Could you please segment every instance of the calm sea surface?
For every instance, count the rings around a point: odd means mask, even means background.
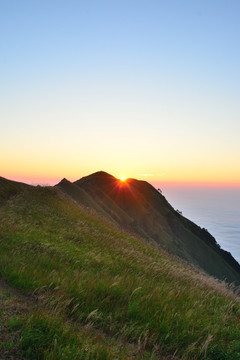
[[[183,215],[200,226],[206,228],[212,234],[223,249],[230,251],[237,261],[240,263],[240,188],[209,188],[193,187],[189,188],[181,187],[166,187],[162,187],[163,194],[173,207],[182,211]]]

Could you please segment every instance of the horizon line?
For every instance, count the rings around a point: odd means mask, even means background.
[[[214,187],[240,187],[240,181],[216,181],[204,180],[200,181],[196,180],[157,180],[159,179],[148,181],[144,178],[145,179],[139,178],[134,178],[137,180],[146,181],[155,187],[163,186],[176,187],[176,186],[183,187]],[[71,176],[69,177],[64,176],[60,177],[51,176],[53,177],[25,176],[2,176],[0,173],[0,176],[8,180],[12,181],[21,182],[34,186],[40,185],[41,186],[53,186],[60,182],[64,178],[65,178],[72,182],[76,181],[83,177],[83,176],[77,178],[73,180]],[[126,179],[133,179],[133,177],[126,177]],[[89,175],[84,175],[85,177]]]

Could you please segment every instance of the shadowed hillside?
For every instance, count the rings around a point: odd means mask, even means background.
[[[29,187],[29,185],[23,183],[17,182],[0,177],[0,205],[2,204],[10,198],[21,192]]]
[[[141,236],[152,242],[154,241],[167,251],[184,259],[204,270],[210,274],[220,279],[225,279],[230,282],[234,282],[238,283],[240,279],[240,266],[230,253],[221,249],[212,235],[189,220],[177,212],[157,190],[147,182],[133,179],[128,179],[124,182],[106,173],[101,171],[83,178],[73,183],[64,179],[56,186],[81,204],[95,210],[95,211],[118,224],[121,228]]]

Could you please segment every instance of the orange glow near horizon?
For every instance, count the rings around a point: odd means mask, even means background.
[[[43,147],[36,140],[36,144],[18,143],[18,139],[14,139],[16,145],[13,147],[8,146],[5,151],[0,151],[0,176],[4,177],[10,180],[20,181],[31,184],[45,184],[54,185],[66,177],[70,181],[75,181],[98,171],[104,171],[112,175],[123,182],[130,178],[146,181],[156,187],[169,186],[178,186],[182,187],[191,186],[207,186],[240,187],[240,168],[237,162],[237,157],[227,153],[219,153],[220,150],[215,154],[209,150],[207,154],[204,147],[198,152],[196,156],[190,156],[188,152],[179,151],[179,153],[173,149],[168,149],[159,158],[150,146],[143,149],[136,147],[121,146],[121,153],[118,146],[116,152],[114,149],[118,145],[118,140],[115,138],[116,144],[108,144],[103,147],[101,143],[98,143],[99,138],[94,139],[95,146],[89,147],[87,143],[68,143],[68,138],[62,145],[62,141],[55,141],[50,149],[49,146]],[[109,152],[110,146],[114,151]],[[20,151],[15,151],[16,147]]]
[[[99,160],[96,165],[93,158],[91,162],[76,162],[73,157],[67,158],[62,156],[60,160],[59,156],[50,160],[47,156],[33,160],[29,155],[28,161],[16,155],[16,159],[8,157],[8,162],[1,153],[0,158],[1,170],[0,168],[0,176],[5,178],[30,184],[51,185],[55,185],[65,177],[70,181],[74,181],[98,171],[102,170],[112,175],[124,183],[130,178],[147,181],[155,187],[160,188],[164,186],[171,187],[192,187],[196,187],[200,186],[207,187],[240,187],[240,169],[223,167],[220,170],[216,167],[211,168],[209,165],[204,167],[195,168],[189,164],[189,167],[185,164],[181,167],[176,164],[167,165],[162,163],[160,168],[156,163],[146,166],[142,166],[138,163],[126,163],[122,164],[121,159],[113,166],[110,158],[109,161]],[[122,174],[128,174],[123,177]]]
[[[127,178],[124,176],[123,176],[119,179],[123,182],[125,182]]]
[[[148,180],[148,182],[152,184],[155,188],[168,187],[168,188],[173,187],[171,188],[177,187],[182,188],[193,187],[198,188],[196,187],[221,188],[228,188],[226,187],[233,188],[240,188],[240,182],[214,181],[167,181],[153,180],[155,181]]]
[[[171,179],[166,176],[157,176],[151,175],[148,176],[133,172],[129,172],[128,177],[124,176],[119,176],[119,172],[115,169],[111,170],[107,169],[106,172],[118,178],[123,183],[125,183],[129,177],[134,179],[146,181],[151,184],[156,188],[165,186],[168,187],[234,187],[240,187],[240,181],[237,180],[216,178],[203,177],[198,180],[195,178],[190,179],[186,176],[183,180],[183,176],[178,178],[174,177]],[[34,168],[32,173],[23,169],[20,171],[8,171],[1,171],[0,176],[1,176],[10,180],[22,182],[35,185],[39,184],[42,185],[54,185],[61,181],[64,177],[71,181],[76,181],[82,177],[87,176],[99,170],[97,169],[88,169],[85,171],[81,171],[77,172],[70,169],[62,170],[64,169],[53,169],[45,168],[42,172],[38,169]]]

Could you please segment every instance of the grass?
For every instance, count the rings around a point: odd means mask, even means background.
[[[240,309],[238,297],[223,284],[172,258],[138,239],[118,230],[106,222],[87,212],[67,199],[62,197],[53,189],[37,187],[31,188],[9,200],[0,210],[0,275],[12,286],[27,294],[33,293],[43,310],[34,312],[20,319],[21,339],[18,346],[29,359],[36,359],[36,353],[40,354],[38,359],[110,359],[155,358],[240,360]]]
[[[109,338],[105,338],[100,332],[93,334],[90,328],[84,327],[80,327],[75,324],[70,323],[67,319],[62,318],[61,314],[52,314],[46,311],[33,301],[28,301],[27,307],[21,297],[13,291],[7,292],[0,287],[0,296],[1,310],[0,314],[1,328],[0,355],[0,359],[12,359],[16,360],[29,359],[35,360],[39,359],[71,359],[75,360],[88,359],[124,359],[129,358],[128,354],[132,355],[135,354],[134,358],[140,359],[135,349],[122,345],[120,348],[119,343]],[[148,355],[146,354],[146,360]]]
[[[11,325],[13,328],[21,330],[21,337],[18,344],[20,352],[24,355],[26,359],[30,359],[34,360],[39,359],[60,359],[58,360],[69,359],[77,360],[86,359],[97,359],[101,360],[110,359],[124,359],[124,351],[121,351],[113,341],[109,341],[98,335],[93,335],[86,329],[83,330],[63,322],[61,318],[57,318],[45,313],[40,312],[32,315],[27,319],[20,319]]]

